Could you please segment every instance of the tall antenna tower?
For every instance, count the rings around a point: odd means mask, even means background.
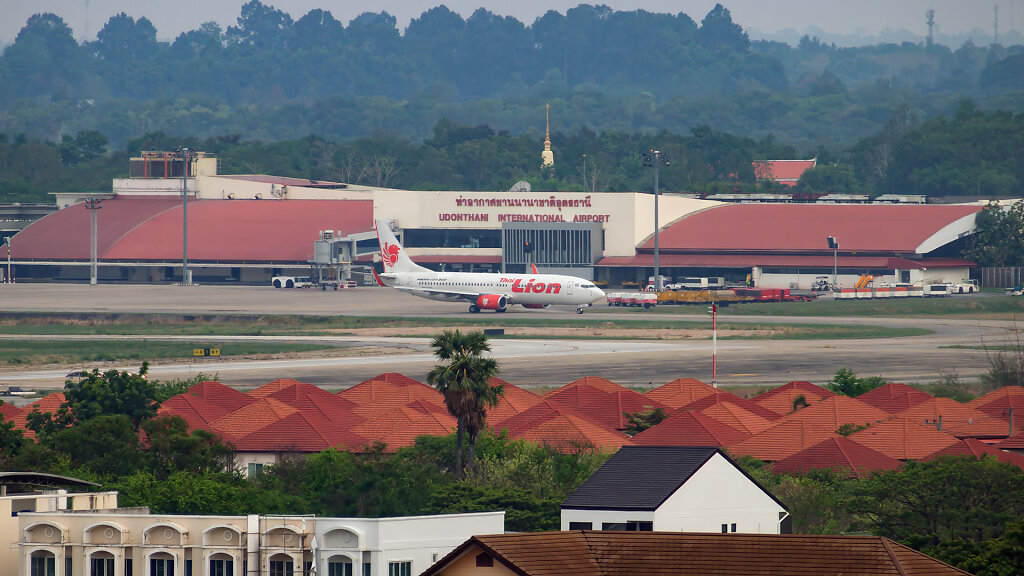
[[[926,46],[930,49],[933,45],[934,17],[934,10],[929,8],[926,12],[926,20],[928,28]]]
[[[995,4],[993,7],[994,11],[994,24],[993,22],[994,30],[994,38],[993,43],[998,45],[998,15],[999,5]]]

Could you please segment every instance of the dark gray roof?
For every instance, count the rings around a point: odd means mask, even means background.
[[[67,487],[79,487],[100,486],[99,484],[75,478],[44,473],[32,472],[17,471],[13,472],[0,472],[0,485],[13,485],[17,484],[50,487],[66,486]]]
[[[655,510],[719,450],[714,447],[636,446],[624,446],[562,503],[562,508],[579,509],[631,510]]]

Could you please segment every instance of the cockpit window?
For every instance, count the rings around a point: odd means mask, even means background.
[[[584,288],[596,288],[596,286],[592,284],[581,284],[581,287]]]

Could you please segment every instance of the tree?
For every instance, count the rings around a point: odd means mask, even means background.
[[[733,22],[730,11],[720,4],[716,4],[712,10],[703,19],[698,33],[698,37],[702,45],[713,52],[727,46],[740,53],[747,52],[750,47],[750,41],[746,32],[738,25]]]
[[[648,406],[638,412],[632,413],[624,412],[623,414],[627,417],[628,425],[625,432],[631,436],[637,434],[662,422],[667,416],[665,409]]]
[[[149,466],[159,478],[165,478],[177,471],[184,471],[198,474],[205,472],[222,472],[230,470],[231,466],[233,450],[216,435],[206,430],[198,429],[189,431],[187,423],[179,416],[163,416],[143,421],[142,426],[148,446],[146,456],[150,460]]]
[[[963,252],[963,256],[985,267],[1024,266],[1024,201],[1018,201],[1008,206],[1003,206],[996,202],[990,202],[981,212],[977,213],[975,220],[978,231],[969,238],[967,246]]]
[[[447,410],[457,421],[457,438],[455,472],[457,480],[463,477],[463,436],[473,426],[479,431],[485,421],[487,408],[496,404],[501,394],[500,388],[495,390],[488,380],[497,374],[498,366],[496,360],[482,356],[491,349],[484,332],[463,333],[457,330],[446,330],[433,338],[431,344],[435,356],[443,363],[437,365],[428,373],[427,381],[443,395]]]
[[[827,388],[833,392],[851,397],[855,397],[874,389],[881,387],[887,383],[885,379],[879,376],[875,376],[864,378],[859,378],[856,373],[851,370],[844,368],[840,368],[836,373],[832,380],[827,384]]]

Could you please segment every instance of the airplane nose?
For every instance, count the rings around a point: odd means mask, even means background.
[[[605,292],[601,289],[597,287],[592,288],[593,294],[593,301],[595,301],[599,300],[605,296]]]

